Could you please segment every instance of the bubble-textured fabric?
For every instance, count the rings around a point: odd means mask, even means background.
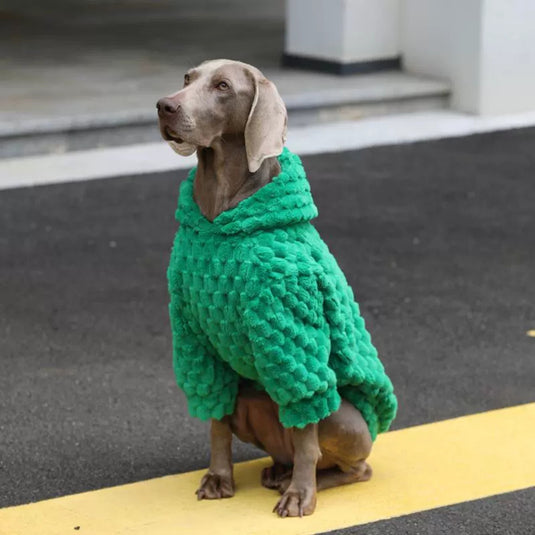
[[[278,404],[280,421],[284,427],[301,427],[319,421],[338,409],[343,396],[361,411],[373,437],[387,429],[395,416],[397,404],[392,385],[378,357],[350,287],[332,254],[310,221],[318,214],[303,167],[298,156],[285,149],[279,157],[282,172],[269,183],[231,209],[219,214],[212,223],[203,216],[193,198],[194,168],[181,186],[176,216],[180,224],[174,243],[168,272],[174,365],[177,381],[186,394],[190,414],[201,419],[220,418],[233,412],[240,378],[252,380]]]

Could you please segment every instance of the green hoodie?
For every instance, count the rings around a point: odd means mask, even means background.
[[[317,214],[306,175],[298,156],[285,149],[279,157],[281,173],[251,196],[219,215],[211,222],[203,216],[193,198],[194,168],[181,185],[177,215],[180,226],[175,239],[168,271],[171,325],[173,334],[174,368],[178,384],[186,394],[191,415],[203,419],[220,418],[233,412],[240,378],[252,380],[278,404],[280,421],[284,427],[301,427],[319,421],[338,409],[342,396],[358,408],[367,422],[372,437],[387,430],[396,413],[397,404],[392,385],[378,357],[346,279],[326,245],[310,222]]]

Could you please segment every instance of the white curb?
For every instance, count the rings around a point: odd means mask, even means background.
[[[323,124],[289,129],[287,145],[291,150],[301,155],[349,150],[381,145],[396,144],[451,137],[531,126],[535,126],[535,112],[514,115],[491,117],[478,117],[445,110],[369,118],[358,121]],[[32,186],[143,174],[189,168],[195,165],[195,156],[185,158],[175,154],[163,141],[159,143],[143,144],[49,155],[4,159],[0,160],[0,190]]]

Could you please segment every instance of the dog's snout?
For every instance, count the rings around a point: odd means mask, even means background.
[[[156,107],[160,116],[165,115],[171,115],[177,112],[180,106],[180,105],[175,102],[169,97],[164,97],[157,101]]]

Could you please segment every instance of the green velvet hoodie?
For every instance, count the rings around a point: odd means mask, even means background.
[[[362,413],[373,437],[387,429],[395,416],[397,404],[392,385],[378,357],[345,276],[310,221],[318,215],[299,156],[285,149],[279,157],[281,173],[251,196],[219,215],[211,222],[203,216],[193,198],[194,168],[181,186],[176,216],[180,224],[174,243],[168,273],[176,381],[186,394],[191,415],[204,419],[220,418],[233,412],[240,378],[252,380],[278,404],[280,421],[284,427],[301,427],[319,421],[338,409],[342,397],[354,404]]]

